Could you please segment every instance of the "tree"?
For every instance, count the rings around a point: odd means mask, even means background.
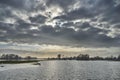
[[[61,54],[58,54],[57,57],[59,59],[61,59]]]
[[[89,60],[89,55],[87,54],[81,54],[79,55],[78,55],[76,59],[79,60]]]

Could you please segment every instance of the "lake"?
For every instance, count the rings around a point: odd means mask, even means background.
[[[78,61],[74,60],[70,61],[69,60],[67,61],[41,61],[41,66],[37,65],[32,65],[31,63],[27,64],[0,64],[0,65],[4,65],[4,67],[0,67],[0,80],[120,80],[120,62],[108,61]]]

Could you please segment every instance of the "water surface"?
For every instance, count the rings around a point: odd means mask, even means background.
[[[41,64],[41,66],[37,65],[27,64],[17,64],[13,65],[9,64],[3,65],[6,67],[0,68],[0,80],[120,80],[120,62],[106,61],[42,61]]]

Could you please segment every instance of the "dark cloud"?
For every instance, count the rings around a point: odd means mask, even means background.
[[[38,2],[34,0],[33,1],[29,0],[8,0],[10,1],[1,0],[0,3],[0,41],[9,41],[25,43],[30,43],[47,44],[51,44],[72,45],[76,44],[80,46],[91,46],[89,47],[96,46],[119,46],[120,42],[119,43],[120,37],[119,38],[120,33],[119,32],[120,20],[119,16],[120,12],[120,4],[118,4],[113,0],[63,0],[44,0],[42,5],[42,1]],[[56,7],[60,9],[62,8],[62,12],[58,10],[53,11],[54,7],[56,10]],[[8,19],[11,18],[15,21],[12,24],[12,21]],[[53,18],[49,16],[51,16],[56,16]],[[48,17],[48,13],[50,13],[49,15]],[[57,24],[54,23],[59,23]]]
[[[106,18],[109,22],[109,19],[111,21],[119,19],[118,20],[120,19],[118,18],[117,18],[118,15],[120,11],[120,7],[118,4],[115,8],[115,4],[116,4],[114,0],[98,0],[93,2],[93,0],[85,0],[87,1],[79,0],[84,4],[79,4],[82,5],[81,7],[73,10],[69,12],[66,12],[66,14],[55,17],[54,19],[68,20],[83,19],[90,18],[88,19],[93,19],[98,16],[100,15],[104,15],[100,17],[103,17],[104,21]],[[113,19],[111,18],[116,17],[117,19]],[[86,4],[88,5],[83,5],[85,4]],[[91,6],[92,4],[92,8]]]
[[[29,17],[29,18],[32,23],[44,23],[46,20],[48,18],[42,15],[38,15],[34,17]]]
[[[55,17],[54,19],[59,19],[68,20],[72,20],[84,18],[91,18],[95,16],[95,13],[90,12],[90,11],[85,8],[80,8],[76,10],[74,10],[70,12],[65,15]]]
[[[7,6],[1,5],[0,6],[0,20],[2,21],[7,18],[11,17],[15,17],[12,15],[12,10],[11,9],[6,7]]]
[[[109,11],[107,11],[104,15],[102,19],[102,21],[106,21],[112,24],[115,24],[120,22],[120,19],[118,17],[120,13],[120,5],[118,5],[114,7]]]
[[[24,6],[25,0],[10,0],[8,1],[4,0],[0,0],[0,4],[2,4],[14,7],[23,7]]]
[[[54,6],[55,5],[56,6],[57,5],[64,9],[65,10],[70,8],[67,8],[71,5],[72,5],[77,1],[75,0],[63,0],[65,1],[57,0],[47,0],[46,5],[49,6]]]

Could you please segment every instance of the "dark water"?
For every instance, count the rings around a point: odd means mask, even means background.
[[[120,62],[116,62],[102,61],[43,61],[42,63],[41,61],[41,66],[35,65],[37,66],[32,67],[22,68],[18,69],[20,68],[11,69],[2,71],[0,71],[0,80],[120,80]],[[27,66],[31,66],[33,65],[29,65]]]

